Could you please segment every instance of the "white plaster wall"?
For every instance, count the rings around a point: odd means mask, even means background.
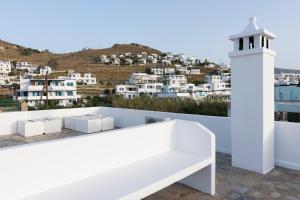
[[[96,115],[99,111],[99,107],[93,107],[89,108],[79,108],[67,109],[45,110],[36,111],[14,112],[10,112],[0,113],[0,135],[4,135],[15,134],[17,133],[17,121],[19,120],[23,120],[38,119],[50,117],[61,117],[78,115],[91,114],[95,113]]]
[[[263,58],[262,54],[231,57],[232,71],[232,76],[231,80],[232,84],[231,93],[232,91],[231,100],[231,132],[232,154],[232,162],[234,166],[240,167],[245,169],[257,171],[262,171],[263,162],[263,147],[262,143],[263,133],[263,120],[264,122],[263,113],[263,69]],[[245,81],[245,76],[255,77],[255,81]],[[248,41],[247,46],[248,48]]]
[[[285,167],[293,169],[300,170],[300,123],[282,122],[275,122],[275,164],[279,166]]]
[[[36,193],[84,178],[115,168],[159,154],[170,150],[172,146],[171,133],[173,132],[174,120],[166,123],[155,124],[139,127],[134,127],[126,129],[114,130],[111,134],[108,132],[101,134],[84,135],[76,137],[19,146],[15,147],[3,148],[0,151],[0,158],[1,162],[0,169],[0,177],[1,199],[15,199]]]
[[[43,117],[59,117],[76,115],[93,113],[97,114],[101,114],[114,117],[115,119],[116,126],[121,127],[128,127],[140,125],[145,123],[145,116],[166,117],[185,120],[195,121],[200,123],[212,131],[216,137],[216,151],[231,154],[231,139],[230,118],[226,117],[195,115],[175,113],[160,112],[137,110],[106,107],[95,107],[93,108],[87,108],[65,109],[41,111],[18,112],[0,113],[0,135],[12,134],[17,132],[17,120],[28,119],[35,119]],[[275,161],[276,165],[300,170],[300,123],[279,122],[275,122]]]
[[[139,125],[145,123],[145,116],[162,117],[164,118],[167,117],[174,119],[179,119],[193,121],[198,122],[210,130],[215,134],[216,138],[216,147],[217,151],[230,154],[231,150],[230,139],[230,118],[226,117],[206,116],[202,115],[198,115],[175,113],[163,112],[149,111],[128,109],[118,108],[104,107],[100,107],[100,113],[104,115],[113,116],[115,119],[115,125],[118,127],[127,127]]]
[[[207,116],[199,115],[195,115],[175,113],[159,112],[138,110],[104,107],[100,107],[100,114],[113,115],[116,120],[117,126],[122,127],[126,127],[138,125],[144,123],[145,116],[168,117],[175,119],[179,119],[195,121],[200,123],[209,129],[215,134],[216,140],[216,151],[231,154],[231,139],[230,118],[226,117]],[[300,123],[280,122],[275,122],[275,165],[300,170]],[[240,147],[240,151],[242,151],[244,147]]]
[[[192,122],[177,120],[179,121],[171,121],[145,125],[110,131],[104,133],[87,135],[80,136],[58,140],[46,141],[38,143],[0,149],[0,177],[1,199],[17,199],[42,192],[50,189],[88,177],[138,161],[176,149],[177,151],[186,152],[202,155],[213,156],[215,151],[214,144],[214,135],[207,129],[199,124]],[[182,127],[188,128],[187,133],[185,133]],[[147,179],[147,174],[145,174],[143,178]]]

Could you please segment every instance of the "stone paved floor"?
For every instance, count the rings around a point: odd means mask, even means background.
[[[82,133],[67,129],[63,129],[61,133],[56,133],[41,135],[29,137],[26,137],[26,138],[17,134],[10,135],[0,136],[0,148],[6,147],[19,145],[21,144],[25,144],[42,141],[48,140],[52,140],[62,138],[71,137],[76,136],[84,134]]]
[[[144,199],[147,200],[210,200],[208,199],[217,200],[229,200],[233,199],[240,200],[269,200],[273,199],[286,200],[300,200],[300,171],[296,171],[283,168],[277,167],[266,175],[262,175],[237,168],[231,166],[231,157],[226,154],[217,153],[216,182],[216,193],[213,197],[197,191],[182,184],[176,183]]]
[[[216,182],[216,193],[213,197],[197,191],[182,184],[178,183],[172,185],[144,199],[147,200],[210,200],[208,199],[217,200],[229,200],[233,199],[242,200],[267,200],[271,199],[288,200],[300,200],[300,171],[296,171],[283,168],[277,167],[266,175],[262,175],[237,168],[231,166],[231,159],[230,155],[219,153],[217,153]],[[0,148],[5,147],[47,140],[50,140],[75,136],[83,134],[71,130],[63,129],[61,133],[50,134],[30,137],[25,138],[18,135],[0,136]]]

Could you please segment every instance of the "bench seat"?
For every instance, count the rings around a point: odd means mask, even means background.
[[[147,159],[130,164],[95,175],[78,181],[55,188],[27,198],[25,200],[41,200],[39,199],[48,200],[58,199],[71,200],[79,200],[83,199],[96,200],[103,199],[107,200],[124,199],[140,199],[164,188],[210,165],[212,161],[209,156],[205,157],[204,156],[176,151],[172,151],[154,156]]]
[[[215,191],[215,139],[213,134],[199,123],[179,120],[168,121],[109,131],[103,134],[92,134],[56,140],[47,141],[0,149],[0,200],[18,200],[22,199],[33,200],[77,200],[85,199],[113,200],[117,199],[136,200],[146,197],[178,181],[197,190],[213,195]]]

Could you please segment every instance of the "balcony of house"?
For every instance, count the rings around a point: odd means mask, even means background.
[[[136,135],[146,132],[150,128],[150,133],[155,133],[146,123],[148,119],[167,121],[157,123],[157,132],[169,124],[169,120],[186,120],[199,123],[214,133],[216,140],[216,193],[214,197],[187,186],[179,182],[168,182],[166,188],[144,198],[147,199],[190,199],[194,200],[199,199],[300,199],[300,190],[299,186],[300,180],[300,158],[298,152],[300,152],[299,142],[300,138],[299,132],[300,128],[300,124],[285,122],[275,122],[275,162],[276,166],[272,171],[265,175],[263,175],[238,168],[231,165],[231,138],[230,117],[222,117],[208,116],[174,113],[149,111],[103,107],[94,107],[91,108],[64,109],[20,112],[0,113],[0,120],[6,122],[0,128],[0,149],[2,154],[7,150],[16,151],[20,148],[42,148],[46,145],[55,145],[62,142],[64,146],[69,145],[75,145],[81,142],[98,140],[98,136],[104,138],[113,135],[131,134],[137,130]],[[82,116],[111,116],[114,120],[114,126],[116,130],[112,130],[103,132],[84,133],[78,130],[72,130],[64,127],[64,123],[70,123],[65,121],[63,122],[61,131],[56,133],[36,135],[37,136],[24,137],[18,134],[18,121],[25,120],[34,120],[49,118],[64,118],[81,115]],[[182,129],[186,134],[188,128],[193,125],[189,124]],[[47,152],[50,156],[55,150],[50,148]],[[132,179],[126,179],[127,184],[131,183]],[[105,155],[97,152],[100,157]],[[77,190],[82,189],[78,186]],[[172,130],[176,130],[175,126]],[[148,138],[147,142],[151,142]],[[47,169],[46,173],[50,173]]]

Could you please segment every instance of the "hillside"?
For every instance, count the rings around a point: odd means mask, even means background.
[[[161,52],[157,50],[143,45],[135,44],[117,44],[109,48],[101,49],[89,49],[81,51],[69,53],[59,54],[52,53],[48,51],[40,51],[15,44],[9,43],[5,41],[0,40],[0,60],[21,61],[27,61],[34,64],[39,65],[46,65],[51,60],[55,60],[58,64],[56,71],[65,71],[69,69],[73,69],[81,73],[86,72],[90,72],[96,74],[98,80],[127,80],[129,75],[133,72],[145,71],[144,70],[147,66],[115,66],[100,64],[96,64],[95,60],[98,56],[130,52],[135,53],[145,52],[150,53],[156,53],[160,54]]]
[[[275,68],[274,71],[275,74],[286,73],[300,73],[300,70],[293,69],[279,68]]]

